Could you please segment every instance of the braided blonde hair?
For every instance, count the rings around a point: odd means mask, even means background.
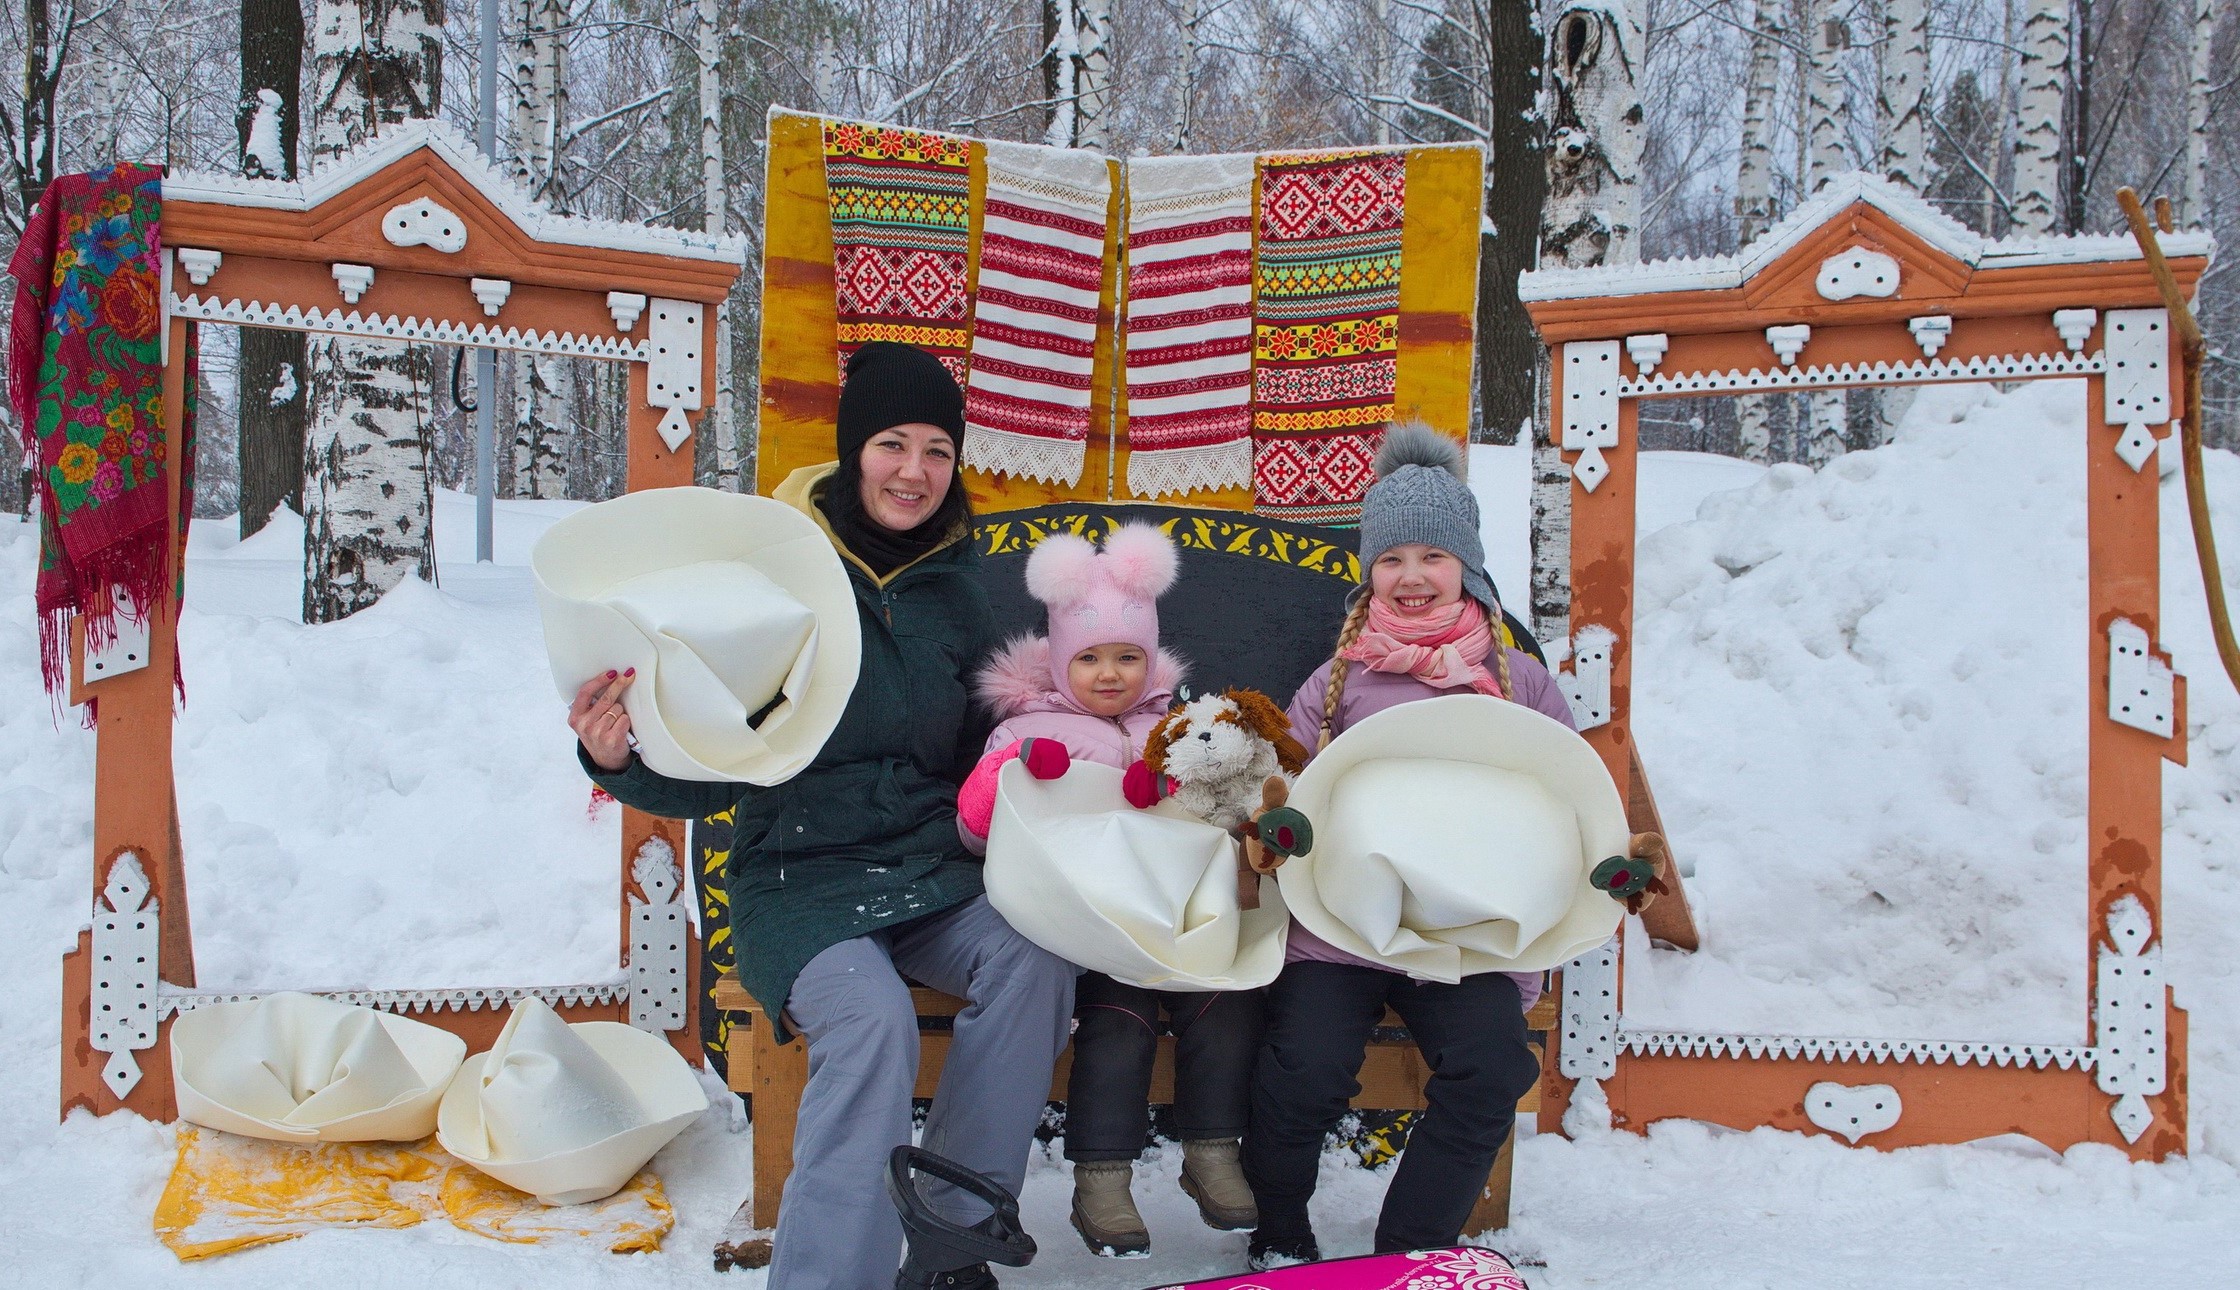
[[[1334,649],[1315,752],[1325,748],[1332,738],[1332,727],[1340,705],[1350,664],[1344,652],[1356,643],[1365,626],[1372,594],[1365,592],[1355,602],[1344,621]],[[1503,699],[1514,701],[1514,692],[1507,652],[1508,633],[1501,608],[1496,601],[1491,616],[1494,641],[1491,651],[1495,662],[1495,674]]]

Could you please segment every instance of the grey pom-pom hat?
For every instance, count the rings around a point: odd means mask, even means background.
[[[1378,557],[1395,546],[1418,543],[1440,548],[1457,557],[1463,566],[1462,588],[1485,608],[1490,620],[1498,625],[1503,611],[1485,570],[1479,506],[1466,482],[1463,446],[1419,420],[1390,425],[1372,467],[1378,479],[1363,499],[1358,551],[1365,591],[1370,569]]]

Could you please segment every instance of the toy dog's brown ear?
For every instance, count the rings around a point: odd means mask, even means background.
[[[1182,705],[1178,704],[1155,725],[1147,737],[1143,757],[1152,773],[1157,776],[1165,776],[1165,755],[1172,740],[1179,732],[1184,720]]]
[[[1270,742],[1277,752],[1279,764],[1287,773],[1296,774],[1303,770],[1307,760],[1305,749],[1292,737],[1290,721],[1283,711],[1264,693],[1246,689],[1229,689],[1223,695],[1236,704],[1243,724]]]

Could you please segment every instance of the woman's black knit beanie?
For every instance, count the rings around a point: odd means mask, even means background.
[[[953,376],[937,357],[917,347],[894,342],[874,341],[865,344],[849,358],[838,408],[836,428],[838,459],[844,463],[855,461],[871,437],[893,426],[915,423],[931,424],[947,431],[960,451],[964,434],[964,398]]]

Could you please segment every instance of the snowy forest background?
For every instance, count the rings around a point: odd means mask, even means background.
[[[764,117],[770,105],[1128,154],[1480,139],[1490,148],[1477,439],[1508,443],[1532,412],[1534,344],[1512,289],[1518,268],[1725,253],[1806,198],[1824,176],[1853,168],[1881,171],[1988,235],[2120,230],[2116,187],[2171,195],[2180,219],[2240,245],[2240,7],[2214,0],[1255,0],[499,0],[499,161],[560,211],[741,233],[752,250],[730,310],[725,402],[714,433],[699,436],[702,481],[729,488],[752,474]],[[481,0],[10,0],[0,6],[0,60],[23,71],[20,92],[0,97],[10,182],[0,186],[0,222],[11,241],[48,178],[119,158],[284,177],[313,169],[388,120],[437,115],[475,136]],[[259,527],[277,504],[320,506],[320,449],[369,408],[383,408],[390,470],[421,471],[416,492],[472,486],[472,362],[444,347],[376,348],[206,327],[197,511]],[[498,384],[501,494],[599,500],[621,490],[623,400],[619,365],[507,357]],[[1815,462],[1886,436],[1894,409],[1874,391],[1665,403],[1644,411],[1643,445]],[[2229,251],[2203,281],[2210,443],[2240,447],[2240,296]],[[25,510],[26,477],[0,470],[0,509]],[[307,586],[306,618],[337,618],[371,602],[360,595],[316,607]],[[432,549],[386,554],[432,573]]]

